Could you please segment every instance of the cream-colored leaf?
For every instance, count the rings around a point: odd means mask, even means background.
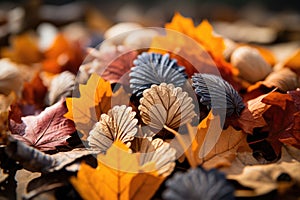
[[[175,129],[186,123],[190,122],[195,115],[194,109],[194,105],[192,102],[192,98],[188,96],[188,93],[182,91],[180,87],[175,88],[173,84],[162,83],[158,86],[156,85],[152,85],[151,88],[147,89],[143,92],[143,98],[140,99],[140,105],[138,108],[143,122],[153,128],[160,130],[165,126]]]
[[[99,122],[96,123],[94,128],[91,131],[88,138],[89,144],[92,148],[98,148],[104,152],[111,146],[113,142],[119,140],[126,144],[130,147],[130,143],[134,138],[137,132],[136,126],[138,121],[135,117],[136,113],[132,109],[131,107],[127,107],[124,105],[120,106],[114,106],[110,111],[109,109],[108,114],[102,114]]]
[[[52,79],[47,96],[47,100],[46,100],[49,105],[51,105],[55,103],[60,100],[61,97],[66,97],[71,95],[75,85],[75,75],[67,71],[66,71],[62,73],[58,75],[57,75]]]
[[[176,154],[176,150],[175,149],[171,147],[169,143],[165,142],[161,139],[158,138],[151,141],[147,139],[144,139],[141,145],[139,153],[140,155],[140,165],[143,165],[149,162],[155,162],[155,164],[158,174],[163,176],[165,177],[169,175],[173,170],[175,166],[175,164],[174,160],[176,159],[175,154]]]
[[[278,71],[275,71],[268,75],[266,78],[262,83],[264,85],[268,87],[277,87],[281,90],[285,92],[297,89],[299,86],[300,88],[300,80],[299,76],[290,69],[288,68],[284,68]]]
[[[17,95],[21,95],[21,93],[23,85],[23,80],[22,75],[17,67],[17,65],[9,60],[7,59],[1,59],[0,62],[0,93],[4,94],[5,95],[9,95],[11,91],[14,91]]]
[[[243,190],[237,189],[235,193],[236,197],[241,197],[260,196],[268,193],[275,190],[280,191],[281,194],[287,192],[287,189],[297,185],[298,188],[300,185],[300,172],[299,174],[300,162],[281,162],[279,163],[263,165],[246,166],[241,174],[235,175],[229,175],[226,177],[230,180],[234,180],[243,186],[251,189],[247,190]],[[291,180],[281,180],[281,177],[287,177]],[[282,187],[284,184],[284,189],[282,192]]]

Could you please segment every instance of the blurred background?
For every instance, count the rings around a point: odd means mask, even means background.
[[[258,0],[192,0],[188,1],[178,0],[163,0],[165,1],[153,0],[116,1],[92,0],[81,1],[73,0],[19,0],[17,1],[0,1],[0,46],[7,45],[10,35],[17,34],[31,30],[36,30],[41,23],[47,22],[59,27],[63,27],[70,24],[75,23],[79,24],[99,38],[95,38],[96,41],[101,41],[101,36],[108,27],[118,22],[137,22],[145,26],[162,26],[172,18],[174,12],[179,12],[184,16],[193,18],[197,24],[204,19],[208,19],[213,25],[216,32],[230,39],[241,42],[249,42],[263,44],[271,44],[282,42],[296,41],[300,40],[300,4],[299,0],[287,0],[283,1],[277,0],[266,0],[262,1]]]

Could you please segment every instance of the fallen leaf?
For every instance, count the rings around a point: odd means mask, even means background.
[[[83,133],[84,135],[85,140],[89,134],[90,130],[93,128],[94,124],[98,122],[101,114],[107,113],[111,106],[111,102],[112,92],[110,83],[106,81],[97,75],[96,74],[92,74],[88,81],[86,85],[79,85],[80,97],[66,98],[66,103],[68,108],[68,112],[63,116],[74,121],[76,125],[76,129]]]
[[[30,82],[25,82],[23,87],[22,98],[22,103],[25,104],[33,104],[39,107],[43,107],[45,96],[46,98],[47,89],[44,85],[41,78],[40,79],[40,74],[38,71]]]
[[[300,75],[300,49],[297,50],[290,56],[285,60],[283,66],[292,69],[294,71],[299,75]]]
[[[262,98],[263,99],[270,93],[263,95],[262,95],[254,99],[247,101],[246,107],[242,112],[239,118],[237,119],[239,126],[245,133],[252,134],[254,128],[263,127],[267,125],[267,124],[264,118],[263,117],[263,113],[271,106],[262,102]]]
[[[40,62],[43,58],[42,54],[39,50],[36,39],[30,34],[29,33],[25,33],[20,35],[12,37],[10,44],[11,42],[11,47],[9,48],[2,48],[1,51],[1,57],[5,57],[10,59],[15,62],[23,64],[31,64]]]
[[[12,92],[9,96],[1,95],[0,93],[0,145],[5,145],[7,141],[8,137],[6,136],[8,135],[7,133],[9,130],[9,125],[8,127],[9,121],[9,110],[12,103],[15,99],[16,98],[14,93]]]
[[[89,55],[87,55],[92,57],[91,61],[81,66],[80,72],[83,72],[89,74],[95,73],[111,83],[116,83],[118,82],[127,85],[129,84],[129,80],[128,73],[133,65],[133,60],[137,57],[138,53],[137,51],[134,51],[124,46],[105,46],[98,50],[96,49],[89,49]]]
[[[75,86],[75,75],[67,71],[65,71],[55,76],[52,80],[50,84],[46,98],[46,102],[48,105],[52,105],[60,100],[62,97],[66,97],[71,96]]]
[[[5,95],[9,95],[13,90],[18,96],[21,96],[21,92],[23,88],[23,83],[24,79],[23,79],[21,71],[19,70],[17,65],[9,60],[7,59],[1,59],[0,62],[1,67],[0,70],[0,93]]]
[[[13,135],[13,137],[24,142],[30,146],[32,146],[43,151],[52,150],[57,146],[62,145],[66,145],[67,143],[66,139],[76,130],[74,123],[70,120],[63,117],[63,116],[67,111],[64,101],[61,101],[47,108],[37,116],[32,116],[22,117],[22,123],[17,123],[11,119],[10,124],[10,129]]]
[[[178,199],[176,200],[195,199],[221,200],[223,199],[230,200],[234,200],[234,189],[226,180],[224,174],[221,173],[214,169],[207,171],[201,167],[193,168],[184,173],[178,172],[170,179],[166,181],[167,189],[164,191],[163,196],[164,199],[169,200]]]
[[[226,81],[221,78],[221,77],[210,74],[203,74],[199,73],[192,76],[192,85],[195,89],[195,92],[199,98],[199,102],[204,105],[213,110],[214,113],[218,113],[221,116],[226,116],[231,117],[229,116],[235,115],[239,116],[245,106],[241,97],[235,89]]]
[[[64,152],[60,152],[52,155],[46,154],[39,150],[35,148],[29,146],[21,141],[14,139],[10,137],[9,142],[5,150],[5,151],[9,157],[19,162],[26,169],[33,172],[37,172],[48,173],[61,170],[62,169],[68,170],[66,167],[77,161],[82,158],[89,155],[95,155],[100,153],[100,151],[91,149],[80,148],[74,149],[70,151]]]
[[[157,174],[156,168],[154,162],[149,162],[141,166],[139,163],[139,155],[130,153],[130,149],[125,145],[119,141],[116,141],[107,152],[106,155],[98,154],[98,166],[95,170],[85,163],[82,163],[76,178],[72,176],[71,182],[82,198],[87,199],[140,199],[141,197],[144,199],[150,199],[163,181],[165,177]]]
[[[280,196],[281,194],[284,198],[284,194],[288,195],[287,193],[289,188],[295,187],[299,188],[300,184],[300,177],[298,171],[300,166],[300,162],[283,162],[279,163],[264,165],[246,166],[241,174],[235,175],[227,175],[227,179],[236,181],[244,187],[249,189],[237,189],[235,192],[235,196],[240,198],[245,197],[256,197],[260,196],[265,195],[273,191],[278,191]]]
[[[226,130],[222,130],[220,126],[220,118],[217,116],[213,116],[210,112],[209,116],[198,125],[198,130],[194,141],[192,146],[194,146],[193,151],[194,156],[196,160],[199,164],[203,164],[203,166],[208,168],[224,166],[230,166],[232,161],[235,157],[237,151],[241,148],[246,145],[246,134],[241,131],[237,131],[233,128],[229,126]]]
[[[172,84],[176,87],[182,87],[186,82],[187,77],[184,67],[177,65],[177,61],[169,58],[169,54],[165,54],[163,55],[155,53],[147,53],[145,52],[140,55],[134,61],[134,66],[131,70],[130,75],[129,73],[130,79],[130,86],[133,90],[133,94],[137,96],[141,96],[143,91],[148,88],[153,84],[157,84],[158,85],[162,83]]]
[[[78,72],[79,67],[81,64],[83,60],[83,54],[79,45],[77,44],[72,43],[65,38],[62,34],[58,34],[54,40],[51,46],[44,52],[45,58],[42,63],[43,65],[43,70],[52,73],[60,73],[67,70],[75,74]]]
[[[248,149],[248,146],[246,142],[246,135],[248,134],[236,130],[230,126],[225,130],[221,129],[220,119],[219,115],[215,116],[210,112],[208,116],[199,123],[198,127],[193,127],[190,125],[188,125],[188,134],[182,135],[186,147],[185,154],[190,163],[196,162],[197,166],[201,164],[204,168],[219,168],[231,165],[231,162],[235,159],[237,151],[244,151],[244,149]],[[171,144],[178,152],[182,152],[182,145],[176,140]]]
[[[283,143],[290,145],[292,145],[295,147],[300,148],[300,141],[299,132],[300,128],[299,125],[300,119],[300,115],[299,104],[297,104],[298,100],[300,96],[300,91],[294,91],[292,96],[289,94],[282,94],[277,92],[273,92],[269,94],[263,98],[262,102],[271,106],[264,112],[263,116],[268,125],[268,131],[269,133],[266,141],[270,142],[276,154],[279,156],[282,144]]]
[[[140,100],[140,105],[138,108],[140,112],[140,115],[144,123],[155,129],[160,130],[163,128],[168,128],[175,129],[191,121],[196,115],[194,108],[195,107],[192,102],[192,98],[188,96],[188,93],[182,91],[181,87],[176,87],[172,84],[163,83],[158,86],[153,84],[150,89],[144,89],[143,96]]]
[[[224,40],[221,37],[214,35],[212,26],[205,20],[195,28],[193,21],[189,18],[186,18],[177,13],[173,16],[172,22],[165,25],[166,31],[166,36],[158,36],[153,38],[150,50],[151,52],[164,53],[170,53],[171,58],[174,58],[178,60],[178,64],[186,67],[186,71],[189,76],[195,73],[209,73],[217,75],[219,74],[236,88],[240,87],[233,78],[233,75],[238,74],[233,68],[230,63],[226,62],[223,56],[223,52],[225,48]]]
[[[89,136],[87,139],[89,143],[89,146],[93,148],[98,149],[102,152],[106,152],[106,150],[110,148],[114,141],[118,140],[123,142],[125,144],[130,147],[131,143],[135,136],[137,132],[136,126],[138,121],[135,117],[136,113],[132,109],[131,107],[127,107],[124,105],[120,106],[115,106],[107,112],[109,114],[102,114],[99,121],[95,124],[94,128],[90,131]]]

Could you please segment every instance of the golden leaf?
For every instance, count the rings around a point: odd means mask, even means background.
[[[121,199],[125,200],[130,199],[150,199],[163,181],[165,177],[158,175],[155,165],[153,161],[146,163],[142,166],[139,163],[139,154],[132,154],[130,149],[120,141],[116,141],[107,152],[106,155],[98,154],[98,166],[95,170],[86,164],[82,163],[76,178],[72,176],[71,182],[83,199]]]
[[[76,44],[72,43],[65,38],[62,34],[58,34],[54,40],[51,46],[45,51],[44,56],[45,54],[45,58],[43,61],[43,70],[52,73],[60,73],[67,70],[73,73],[77,73],[78,70],[83,60],[83,55],[80,48],[78,44]]]
[[[299,76],[300,72],[300,49],[299,49],[296,51],[289,57],[284,61],[284,66],[291,69],[297,73]]]
[[[186,146],[185,154],[191,165],[194,166],[201,164],[206,168],[211,168],[222,167],[231,165],[231,161],[235,159],[236,153],[241,148],[247,147],[246,142],[246,134],[241,131],[237,131],[230,126],[225,130],[222,129],[220,123],[220,116],[214,116],[211,111],[206,118],[202,120],[198,127],[192,127],[189,123],[187,126],[188,130],[188,134],[181,135],[183,141],[175,140],[172,145],[179,153],[183,152],[182,147],[182,142]]]
[[[42,58],[42,54],[39,50],[37,43],[35,39],[31,34],[25,33],[26,34],[19,35],[12,38],[11,43],[11,48],[5,48],[1,49],[1,57],[4,57],[9,58],[13,61],[18,63],[27,64],[31,64],[35,63],[40,62]]]
[[[79,85],[80,96],[79,98],[73,97],[75,98],[67,98],[66,103],[68,108],[68,112],[63,116],[74,121],[76,125],[76,129],[80,131],[87,137],[90,131],[93,127],[96,122],[98,122],[99,118],[102,113],[106,113],[111,107],[111,102],[112,92],[110,83],[104,80],[96,74],[92,74],[86,85]]]

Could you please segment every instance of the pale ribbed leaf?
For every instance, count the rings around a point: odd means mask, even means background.
[[[143,92],[143,98],[140,99],[140,105],[138,108],[143,122],[151,127],[159,130],[163,128],[165,125],[171,128],[175,129],[186,123],[190,122],[195,115],[194,109],[194,105],[191,97],[189,97],[187,93],[182,91],[180,87],[175,88],[173,84],[162,83],[158,87],[157,85],[153,85],[148,89]]]
[[[71,95],[75,85],[75,75],[70,72],[66,71],[58,75],[52,80],[50,85],[48,95],[47,93],[47,98],[46,100],[48,105],[51,105],[55,103],[60,100],[61,97],[66,97]]]
[[[149,162],[154,162],[156,166],[157,171],[159,175],[163,175],[165,177],[171,174],[175,166],[175,162],[174,161],[176,160],[175,153],[176,155],[176,150],[171,147],[169,143],[163,141],[162,139],[158,138],[151,141],[149,139],[145,138],[141,143],[140,150],[139,149],[140,157],[140,165],[143,165]]]
[[[137,58],[134,62],[135,67],[131,68],[130,77],[130,86],[133,90],[133,93],[140,96],[145,89],[149,88],[153,83],[158,85],[163,82],[167,83],[171,83],[177,87],[182,86],[186,82],[187,76],[185,73],[185,68],[177,65],[177,60],[169,58],[169,54],[164,54],[164,55],[153,53],[147,53],[145,52],[140,55]]]
[[[136,114],[131,107],[127,107],[124,105],[120,106],[114,106],[110,111],[109,109],[108,114],[102,114],[99,122],[96,123],[94,128],[91,131],[88,138],[89,144],[92,148],[97,148],[105,152],[112,144],[114,141],[119,140],[126,144],[130,147],[130,143],[134,138],[137,132],[137,128],[136,127],[138,120],[134,118]]]

